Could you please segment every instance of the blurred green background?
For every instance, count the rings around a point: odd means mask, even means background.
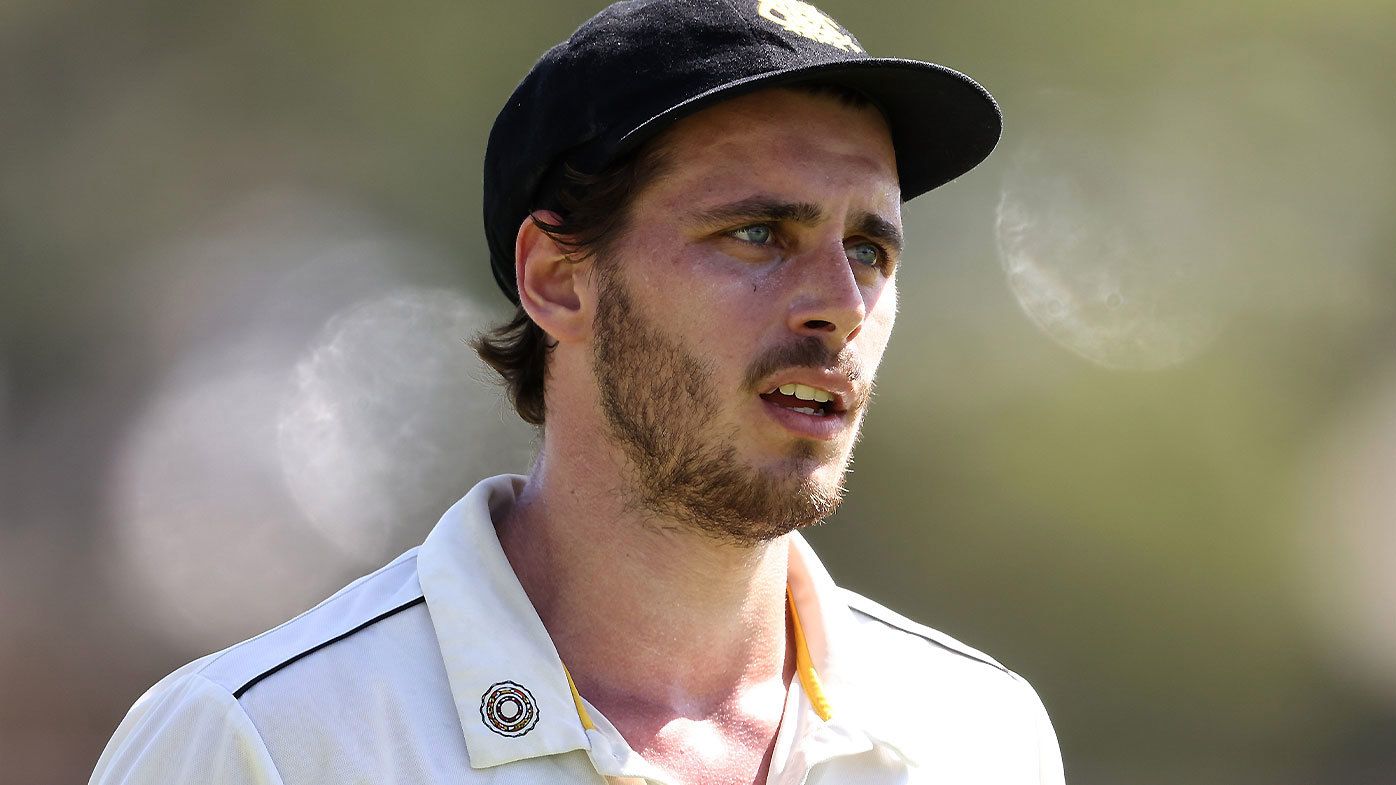
[[[1070,783],[1396,784],[1396,146],[1396,8],[1389,2],[829,2],[822,4],[876,54],[932,59],[972,74],[1000,99],[1008,129],[997,153],[975,172],[906,206],[910,251],[901,269],[902,311],[842,511],[809,536],[842,582],[989,652],[1034,682],[1056,721]],[[479,166],[492,117],[534,58],[598,8],[582,3],[126,2],[7,0],[0,10],[0,736],[6,782],[81,783],[128,705],[151,683],[182,663],[281,621],[421,539],[445,507],[482,475],[527,468],[531,435],[511,419],[464,340],[502,314],[481,235]]]

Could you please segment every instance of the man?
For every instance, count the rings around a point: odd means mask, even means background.
[[[486,156],[486,226],[495,276],[519,310],[513,322],[479,339],[477,349],[503,376],[520,415],[542,428],[541,448],[530,476],[486,479],[449,511],[422,545],[279,628],[186,666],[157,685],[132,709],[98,764],[96,783],[835,783],[856,782],[1061,783],[1056,739],[1038,698],[1026,683],[985,655],[836,587],[796,531],[832,513],[893,322],[901,241],[900,202],[961,175],[987,155],[999,136],[999,116],[991,97],[966,77],[930,63],[868,58],[855,38],[818,10],[795,0],[636,0],[609,7],[539,61],[498,117]]]

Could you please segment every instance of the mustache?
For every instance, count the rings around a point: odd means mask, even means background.
[[[749,366],[744,379],[745,387],[758,393],[765,391],[755,389],[762,381],[778,371],[793,368],[831,369],[848,379],[854,392],[854,400],[848,403],[860,405],[868,398],[869,385],[860,383],[862,375],[853,352],[847,347],[837,352],[832,351],[823,340],[811,336],[775,346],[763,351]]]

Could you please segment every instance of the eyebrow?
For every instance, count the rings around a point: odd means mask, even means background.
[[[697,215],[697,221],[706,226],[720,226],[745,221],[788,221],[806,224],[820,223],[824,218],[824,213],[818,205],[806,202],[788,202],[768,197],[756,196],[701,211]]]
[[[900,255],[904,246],[902,234],[896,226],[884,218],[873,213],[862,213],[855,222],[855,228],[857,232],[866,236],[871,239],[880,241],[889,247],[895,255]]]
[[[720,227],[742,222],[779,222],[786,221],[810,225],[822,222],[825,218],[825,213],[818,205],[808,202],[791,202],[763,196],[757,196],[703,210],[696,214],[696,223],[709,227]],[[897,254],[903,250],[903,235],[894,224],[879,215],[865,211],[856,217],[853,228],[858,233],[886,244]]]

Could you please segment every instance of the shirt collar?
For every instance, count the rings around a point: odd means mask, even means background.
[[[485,768],[519,760],[589,748],[588,740],[577,714],[566,672],[551,640],[501,548],[494,526],[494,514],[507,511],[524,485],[525,477],[505,475],[483,481],[446,512],[418,551],[419,578],[440,646],[472,768]]]
[[[789,590],[803,627],[805,642],[827,704],[828,716],[823,725],[827,731],[849,742],[849,751],[877,745],[909,763],[915,763],[908,751],[916,748],[910,743],[905,715],[887,705],[884,688],[875,681],[883,655],[873,649],[857,631],[855,618],[839,589],[810,546],[797,532],[790,536]]]
[[[499,544],[493,520],[511,507],[527,478],[516,475],[503,475],[482,481],[447,511],[418,551],[418,575],[436,633],[472,768],[486,768],[523,759],[589,749],[590,744],[580,715],[584,712],[557,651]],[[804,539],[798,533],[790,534],[789,596],[799,620],[811,672],[801,674],[801,683],[822,730],[843,740],[849,752],[879,744],[905,759],[908,746],[897,741],[897,724],[878,720],[886,714],[874,699],[881,692],[861,678],[878,663],[877,653],[865,651],[854,626],[856,622],[835,583]]]

